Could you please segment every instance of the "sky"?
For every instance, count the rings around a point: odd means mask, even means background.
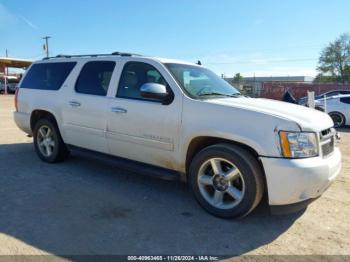
[[[204,66],[228,77],[240,72],[244,76],[278,76],[296,75],[315,76],[319,54],[324,47],[343,33],[350,33],[350,0],[344,0],[245,0],[98,0],[0,0],[0,56],[4,56],[7,48],[10,57],[38,60],[44,56],[42,36],[51,35],[50,44],[51,55],[70,54],[110,53],[116,51],[130,52],[153,56],[179,59],[194,62],[200,60]]]

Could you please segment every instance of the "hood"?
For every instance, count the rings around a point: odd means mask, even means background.
[[[238,98],[221,98],[206,100],[206,102],[226,106],[244,109],[261,113],[285,119],[292,121],[296,123],[300,126],[303,131],[312,131],[319,132],[334,126],[333,122],[331,118],[326,114],[320,111],[308,108],[308,107],[298,105],[269,99],[259,98],[252,98],[240,97]]]

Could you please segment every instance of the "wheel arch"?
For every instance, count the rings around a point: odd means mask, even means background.
[[[261,169],[263,175],[263,179],[264,187],[265,188],[264,192],[268,200],[268,193],[267,180],[264,167],[262,161],[260,160],[258,152],[252,147],[246,144],[236,141],[229,139],[210,136],[200,136],[192,139],[189,144],[187,149],[185,166],[186,170],[186,174],[189,174],[189,168],[192,160],[198,152],[209,146],[222,143],[239,146],[247,151],[253,155],[256,159]],[[186,180],[189,178],[185,174],[184,179]]]
[[[49,111],[45,109],[36,109],[32,111],[30,118],[30,127],[33,133],[35,125],[37,122],[39,120],[45,118],[54,121],[57,126],[58,126],[58,124],[55,116],[54,113]]]
[[[205,148],[209,146],[221,143],[224,143],[238,146],[242,148],[243,148],[249,152],[260,162],[259,159],[259,155],[257,151],[255,149],[248,145],[243,143],[228,139],[210,136],[199,136],[192,139],[187,147],[185,164],[186,166],[186,171],[188,171],[188,169],[192,160],[196,154]]]

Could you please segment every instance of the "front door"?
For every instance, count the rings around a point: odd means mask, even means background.
[[[181,115],[182,101],[181,96],[175,94],[171,103],[164,105],[159,101],[152,99],[143,98],[140,93],[141,86],[146,83],[156,83],[166,85],[169,92],[173,92],[165,79],[160,72],[163,69],[157,70],[156,65],[140,62],[128,62],[125,65],[120,78],[116,98],[111,100],[109,106],[107,129],[107,137],[110,153],[114,155],[154,165],[172,169],[176,169],[177,163],[175,155],[178,150],[178,146]]]

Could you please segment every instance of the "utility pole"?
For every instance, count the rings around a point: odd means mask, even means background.
[[[4,94],[7,95],[8,93],[8,81],[7,76],[8,78],[8,67],[5,67],[4,65]],[[8,56],[8,52],[7,48],[5,52],[6,56],[7,58]]]
[[[48,40],[52,37],[48,36],[44,36],[46,37],[41,38],[45,40],[44,50],[46,51],[46,57],[49,57],[49,44]]]
[[[6,49],[5,54],[7,58],[8,56],[8,49]],[[6,67],[6,74],[8,75],[9,74],[8,67]]]

